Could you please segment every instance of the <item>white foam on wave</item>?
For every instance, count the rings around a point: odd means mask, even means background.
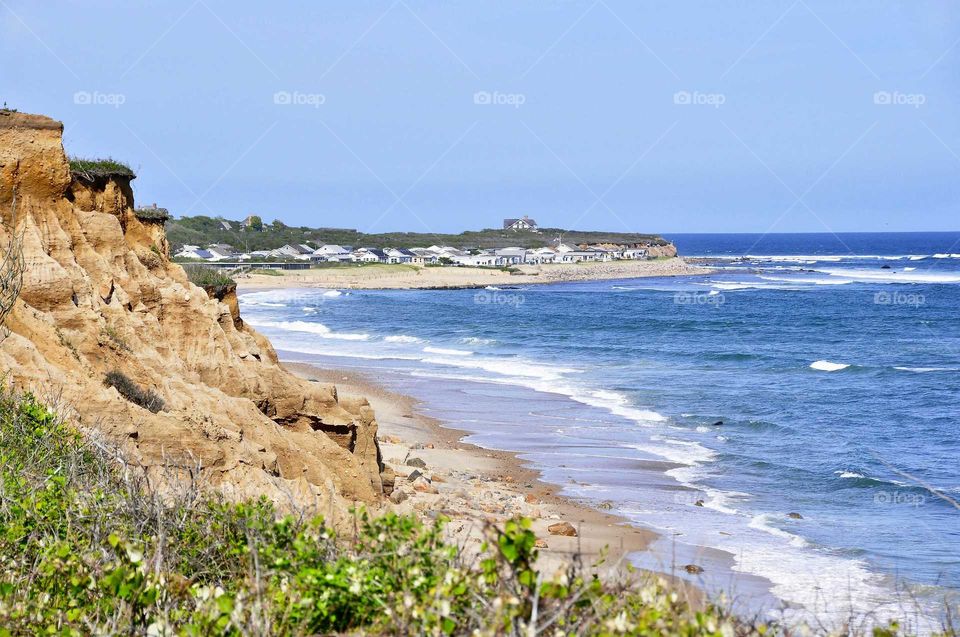
[[[683,466],[679,468],[669,470],[665,473],[682,484],[698,489],[704,488],[696,484],[697,473],[690,471],[705,463],[711,462],[716,456],[716,452],[696,442],[668,438],[658,435],[650,436],[650,442],[634,443],[624,443],[625,447],[633,449],[662,458],[668,461]]]
[[[821,278],[812,276],[804,277],[778,277],[766,275],[760,275],[760,278],[767,281],[804,285],[846,285],[854,282],[853,278]]]
[[[890,584],[884,576],[871,571],[865,561],[830,554],[822,549],[810,546],[803,538],[778,527],[777,522],[787,523],[784,515],[767,513],[754,516],[747,526],[761,536],[745,541],[730,540],[728,550],[735,548],[735,564],[732,570],[763,576],[772,582],[771,592],[779,598],[802,607],[789,609],[787,618],[803,621],[818,620],[828,627],[841,625],[850,618],[851,611],[857,614],[867,614],[881,624],[891,619],[904,617],[903,601],[891,593]],[[913,616],[914,620],[922,625],[913,629],[923,632],[924,617]],[[761,535],[767,535],[771,541],[764,542]]]
[[[325,339],[357,341],[364,341],[370,338],[369,334],[347,333],[335,333],[323,324],[304,321],[277,321],[263,320],[249,317],[246,321],[256,327],[263,327],[277,329],[285,331],[308,333],[313,334]]]
[[[328,298],[334,298],[342,296],[344,293],[338,290],[329,290],[322,293],[322,296]]]
[[[948,372],[953,372],[960,371],[960,368],[954,367],[905,367],[897,366],[893,369],[900,371],[904,371],[916,373]]]
[[[819,360],[810,364],[810,368],[821,371],[833,372],[842,370],[851,366],[849,364],[837,363],[824,360]]]
[[[384,338],[384,342],[397,343],[419,343],[423,342],[423,339],[414,336],[404,335],[391,335]]]
[[[820,271],[829,276],[852,280],[863,283],[896,283],[939,284],[960,283],[960,273],[924,272],[903,272],[892,270],[871,270],[851,268],[843,269],[824,269]]]
[[[859,473],[845,470],[841,471],[837,470],[839,471],[834,471],[834,474],[841,478],[850,479],[858,479],[866,477]]]
[[[493,358],[477,356],[453,356],[445,358],[428,357],[421,360],[426,364],[480,370],[494,375],[479,380],[486,382],[503,383],[523,386],[538,392],[562,395],[582,404],[598,408],[638,424],[649,425],[666,421],[664,416],[654,411],[634,406],[627,396],[615,391],[593,389],[570,382],[569,375],[581,373],[582,370],[537,362],[515,357],[505,358]],[[440,348],[423,348],[434,350],[444,351]]]
[[[422,349],[424,353],[435,354],[449,356],[471,356],[475,353],[472,351],[443,348],[429,346]]]
[[[460,339],[460,342],[465,344],[472,345],[483,346],[495,344],[496,340],[487,338],[473,337],[465,337]]]

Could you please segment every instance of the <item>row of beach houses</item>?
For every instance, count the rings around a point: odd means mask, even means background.
[[[306,244],[288,244],[274,250],[243,253],[226,244],[213,244],[205,247],[186,245],[173,256],[178,258],[200,260],[211,262],[239,262],[268,259],[278,259],[320,263],[369,263],[431,265],[450,265],[480,267],[506,267],[515,265],[592,262],[645,259],[649,256],[647,247],[639,245],[600,244],[571,246],[558,241],[556,246],[529,249],[518,247],[467,250],[446,246],[432,246],[425,248],[358,248],[329,244],[316,247]]]

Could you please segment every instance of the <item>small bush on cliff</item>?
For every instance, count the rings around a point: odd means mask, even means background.
[[[203,288],[209,297],[221,301],[225,298],[226,294],[236,289],[236,282],[228,275],[223,271],[217,268],[199,265],[184,264],[184,267],[190,281],[199,287]]]
[[[127,400],[154,413],[158,413],[165,408],[165,404],[161,397],[151,390],[142,388],[127,376],[121,372],[115,370],[105,374],[104,384],[117,390],[120,395]]]
[[[169,209],[156,207],[147,207],[143,208],[138,208],[134,210],[134,214],[140,221],[163,222],[167,221],[172,218],[168,210]]]
[[[124,163],[110,158],[98,159],[70,157],[69,166],[72,174],[88,181],[118,177],[135,179],[136,175],[130,167]]]

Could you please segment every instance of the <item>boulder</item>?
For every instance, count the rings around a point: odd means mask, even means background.
[[[553,535],[572,537],[577,537],[578,535],[577,531],[574,526],[567,522],[561,522],[550,525],[548,528],[549,533]]]

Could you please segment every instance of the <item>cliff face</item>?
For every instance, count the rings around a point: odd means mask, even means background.
[[[264,494],[279,503],[316,506],[322,513],[340,509],[351,500],[374,502],[382,491],[375,417],[367,402],[338,400],[336,388],[304,382],[281,369],[270,343],[240,320],[233,290],[218,300],[190,283],[181,267],[171,262],[162,224],[136,218],[130,178],[73,178],[62,145],[62,124],[45,117],[0,111],[0,211],[5,227],[0,229],[0,247],[8,245],[13,225],[22,233],[26,266],[22,295],[6,323],[11,333],[0,343],[0,367],[8,382],[59,404],[84,429],[97,431],[122,445],[128,456],[161,480],[199,469],[210,483],[239,498]],[[117,370],[164,399],[166,409],[155,414],[130,402],[102,383],[106,372]],[[16,219],[11,212],[16,191]]]
[[[649,257],[676,257],[678,253],[676,247],[673,243],[669,243],[661,246],[651,246],[647,248]]]

